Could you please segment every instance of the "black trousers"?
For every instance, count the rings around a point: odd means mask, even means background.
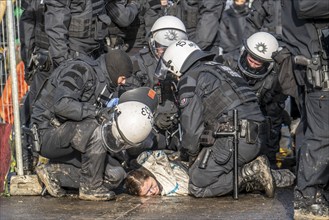
[[[199,166],[204,154],[205,148],[199,153],[198,157],[194,163],[189,170],[190,181],[189,186],[189,192],[193,195],[197,197],[208,197],[219,196],[227,194],[233,191],[233,156],[232,152],[233,146],[233,138],[219,138],[212,147],[210,147],[212,151],[209,158],[207,165],[205,169],[201,169]],[[241,167],[245,164],[253,160],[258,156],[261,146],[261,141],[259,137],[256,144],[249,144],[245,142],[245,139],[239,139],[238,154],[238,166]]]
[[[305,135],[301,145],[297,147],[297,181],[296,192],[300,193],[304,199],[315,202],[316,192],[326,197],[327,201],[329,201],[329,193],[328,189],[329,179],[329,91],[313,91],[305,94],[305,98],[304,107],[306,120],[305,127]]]
[[[87,119],[80,122],[69,121],[62,124],[58,127],[51,127],[40,132],[42,144],[40,154],[49,159],[51,163],[64,163],[74,165],[80,167],[80,185],[92,188],[96,188],[102,185],[103,181],[107,151],[103,145],[101,137],[101,128],[95,119]]]

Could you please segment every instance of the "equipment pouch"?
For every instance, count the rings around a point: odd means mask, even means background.
[[[245,139],[246,137],[246,143],[251,144],[255,144],[257,142],[258,136],[258,130],[259,124],[255,122],[251,121],[248,120],[247,125],[246,134]]]
[[[101,40],[105,39],[105,38],[108,34],[108,28],[107,28],[111,23],[111,18],[105,14],[100,14],[102,15],[98,15],[98,19],[96,21],[96,29],[94,39],[97,40]]]
[[[214,144],[216,139],[213,136],[213,131],[211,130],[204,130],[204,131],[201,136],[199,142],[200,140],[200,145],[205,146],[203,147],[208,147],[213,145]]]

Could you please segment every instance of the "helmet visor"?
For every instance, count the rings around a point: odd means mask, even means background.
[[[262,78],[267,75],[270,70],[271,70],[270,65],[272,63],[268,62],[265,62],[256,57],[244,50],[244,51],[240,57],[238,63],[239,69],[247,76],[253,78]],[[254,64],[260,64],[259,67],[256,65]],[[250,63],[253,62],[253,64]]]
[[[159,80],[164,80],[166,78],[168,70],[169,70],[162,57],[163,56],[161,56],[157,64],[157,66],[155,70],[155,77]]]
[[[115,120],[116,114],[112,114],[111,119],[102,124],[101,133],[103,143],[106,148],[109,152],[113,152],[115,153],[119,152],[123,150],[130,149],[128,148],[139,146],[137,145],[130,145],[124,141],[120,135],[115,135],[113,132],[112,128],[113,124],[115,126],[114,122]]]

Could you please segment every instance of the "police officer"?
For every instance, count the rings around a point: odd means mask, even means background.
[[[140,3],[136,1],[131,1],[127,2],[126,0],[108,0],[105,7],[108,14],[112,21],[110,25],[109,30],[110,36],[109,34],[107,45],[111,48],[117,48],[125,50],[125,51],[129,49],[129,45],[124,42],[126,35],[124,28],[129,26],[136,18],[138,15],[140,7]]]
[[[295,190],[295,218],[301,218],[309,216],[316,218],[323,216],[327,219],[329,214],[328,208],[329,194],[326,186],[329,181],[328,168],[329,160],[328,156],[329,138],[327,131],[329,127],[329,120],[328,113],[329,109],[328,56],[328,36],[329,18],[328,5],[326,1],[317,0],[315,1],[271,1],[255,0],[253,3],[251,16],[248,20],[247,26],[251,33],[260,29],[268,29],[273,31],[283,40],[284,49],[277,53],[273,58],[279,62],[281,66],[281,70],[279,76],[279,81],[285,93],[296,98],[301,114],[301,132],[304,137],[297,139],[297,184]],[[302,140],[300,144],[298,139]]]
[[[288,97],[283,94],[278,81],[278,67],[272,58],[272,54],[278,50],[279,46],[278,42],[274,36],[266,32],[257,32],[249,37],[245,42],[238,60],[236,71],[246,79],[251,88],[256,94],[262,113],[269,118],[269,135],[266,139],[266,143],[262,148],[261,153],[266,155],[270,162],[272,168],[277,168],[276,161],[276,153],[278,153],[280,148],[279,144],[281,136],[281,128],[284,121],[284,115],[285,101]]]
[[[177,149],[178,141],[173,133],[176,131],[178,136],[178,111],[175,93],[175,81],[168,79],[162,76],[155,76],[154,73],[156,71],[157,63],[163,53],[169,45],[176,41],[183,39],[187,39],[186,29],[182,21],[176,17],[167,15],[169,16],[163,16],[156,20],[153,26],[152,26],[148,42],[149,42],[149,47],[143,49],[136,55],[132,58],[135,67],[134,74],[140,81],[140,86],[147,86],[155,89],[157,92],[159,100],[159,104],[157,110],[155,122],[156,126],[156,131],[154,132],[157,138],[156,144],[158,149],[168,148]],[[176,142],[171,142],[172,138],[174,138]],[[176,145],[170,147],[168,147],[172,144]]]
[[[226,0],[221,0],[217,1],[209,0],[200,1],[196,0],[182,0],[178,2],[177,16],[182,20],[186,27],[189,39],[197,43],[200,48],[204,50],[211,51],[218,53],[218,49],[219,39],[218,32],[213,30],[218,30],[218,26],[222,16],[224,10],[226,5]]]
[[[223,49],[223,53],[226,53],[238,48],[240,48],[242,44],[243,34],[246,22],[246,18],[249,13],[248,0],[234,0],[232,5],[228,9],[223,12],[223,15],[220,21],[219,28],[219,46]]]
[[[23,1],[22,4],[23,12],[19,22],[21,33],[20,37],[21,47],[21,56],[25,66],[25,80],[30,86],[21,108],[21,124],[28,129],[30,123],[30,119],[32,108],[32,104],[37,93],[46,78],[51,74],[53,67],[49,54],[48,47],[49,49],[49,42],[47,34],[45,32],[44,19],[45,5],[43,1],[37,0],[33,0],[29,1]],[[23,149],[23,166],[24,172],[29,172],[33,171],[33,155],[30,147],[31,145],[31,137],[23,130],[24,137],[22,151]]]
[[[106,149],[102,141],[100,124],[108,117],[108,109],[104,108],[115,91],[116,87],[121,84],[124,84],[126,79],[132,74],[132,64],[128,55],[120,50],[112,50],[108,53],[103,55],[95,61],[87,56],[64,62],[53,72],[39,92],[37,97],[33,106],[32,119],[32,124],[37,127],[41,144],[41,149],[35,149],[40,155],[49,159],[51,163],[60,163],[69,164],[80,168],[79,197],[85,200],[106,200],[113,199],[115,195],[113,192],[103,186],[105,161],[107,156]],[[51,169],[45,165],[36,168],[36,172],[52,196],[60,197],[66,194],[55,179],[50,177]],[[112,59],[117,56],[120,61]]]
[[[185,40],[181,40],[169,46],[164,54],[162,63],[163,71],[167,70],[175,75],[178,79],[179,106],[181,111],[180,119],[183,131],[182,148],[187,152],[191,166],[189,170],[190,181],[189,186],[189,192],[196,197],[207,197],[225,195],[232,191],[233,162],[232,157],[232,139],[228,137],[222,137],[214,139],[213,132],[223,129],[229,129],[232,125],[232,110],[237,109],[239,113],[239,119],[245,122],[247,130],[241,131],[243,137],[244,132],[249,133],[243,138],[239,138],[239,148],[238,163],[240,175],[239,186],[249,191],[257,190],[263,190],[268,197],[273,197],[275,187],[267,158],[263,156],[257,157],[263,135],[263,126],[264,118],[257,103],[257,98],[242,77],[231,69],[218,63],[207,61],[212,59],[213,55],[203,52],[195,43]],[[203,166],[201,162],[207,153],[211,154]]]
[[[62,61],[79,56],[79,54],[84,54],[94,58],[97,58],[100,54],[104,53],[104,42],[105,38],[108,34],[108,26],[111,22],[111,20],[106,13],[104,0],[98,0],[94,1],[88,0],[70,0],[66,1],[48,0],[44,0],[47,9],[45,12],[45,30],[48,36],[50,45],[49,52],[55,67],[57,67]]]
[[[124,32],[125,38],[124,37],[125,42],[128,46],[127,53],[132,56],[138,53],[139,50],[148,46],[147,36],[154,23],[157,19],[163,15],[163,11],[161,7],[160,0],[137,0],[140,5],[139,13],[134,20],[128,27],[124,28],[119,28]]]

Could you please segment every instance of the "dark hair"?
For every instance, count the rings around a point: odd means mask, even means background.
[[[153,177],[154,179],[154,175],[144,167],[141,167],[137,169],[129,172],[125,180],[125,184],[124,184],[126,192],[129,194],[133,195],[137,195],[139,196],[141,192],[141,188],[143,185],[146,179],[150,178],[148,177]]]

